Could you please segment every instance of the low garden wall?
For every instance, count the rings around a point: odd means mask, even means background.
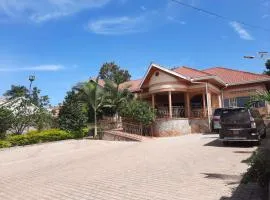
[[[190,119],[189,122],[191,129],[191,133],[209,133],[211,132],[209,128],[209,124],[208,119]]]
[[[210,133],[210,132],[207,119],[157,119],[153,124],[153,136],[158,137],[178,136],[183,135],[195,133]]]

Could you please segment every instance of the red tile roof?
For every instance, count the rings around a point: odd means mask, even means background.
[[[126,89],[126,88],[130,90],[131,92],[135,92],[140,90],[140,84],[142,80],[143,79],[140,79],[136,80],[131,80],[121,84],[120,87],[122,89]]]
[[[249,82],[258,81],[262,81],[266,79],[270,80],[270,76],[265,75],[261,74],[252,73],[243,71],[230,69],[222,67],[213,67],[215,68],[210,68],[202,71],[220,77],[224,82],[230,85],[234,85],[241,84]]]
[[[192,78],[196,78],[206,76],[211,76],[213,75],[206,72],[195,69],[189,67],[183,66],[184,67],[180,67],[172,70],[173,71],[185,76],[185,77]]]

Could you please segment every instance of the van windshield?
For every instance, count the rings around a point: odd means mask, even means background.
[[[238,109],[230,109],[222,110],[221,117],[222,122],[225,123],[249,123],[250,121],[250,116],[248,110],[244,108],[240,108]]]

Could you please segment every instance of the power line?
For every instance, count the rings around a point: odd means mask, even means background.
[[[266,31],[270,31],[270,29],[263,27],[251,24],[241,21],[235,20],[225,16],[218,14],[214,12],[209,11],[201,8],[199,8],[195,6],[182,2],[178,0],[169,0],[171,1],[178,4],[192,9],[206,14],[212,16],[216,17],[225,21],[229,21],[230,22],[234,21],[240,24],[253,28],[260,29]]]

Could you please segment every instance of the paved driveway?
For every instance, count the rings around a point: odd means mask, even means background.
[[[139,143],[135,142],[117,142],[82,140],[78,141],[67,141],[9,149],[0,151],[0,199],[8,200],[23,199],[29,200],[33,199],[82,200],[86,199],[101,200],[116,200],[120,199],[127,200],[131,199],[138,200],[172,200],[176,199],[195,200],[218,200],[230,195],[232,188],[237,187],[240,179],[240,174],[246,170],[247,166],[242,161],[250,156],[255,147],[224,147],[217,142],[215,135],[186,135],[188,136],[155,139]]]

